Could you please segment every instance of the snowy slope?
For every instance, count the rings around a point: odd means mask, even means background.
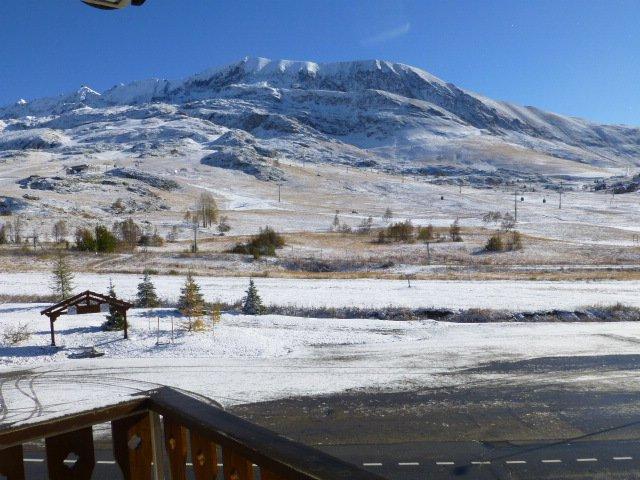
[[[105,315],[64,316],[57,323],[57,337],[62,350],[51,349],[47,320],[38,314],[41,307],[27,304],[0,304],[0,330],[26,324],[33,335],[16,345],[0,344],[0,370],[4,375],[2,386],[5,422],[42,420],[48,416],[96,406],[164,384],[196,392],[227,405],[305,395],[327,394],[352,389],[386,390],[475,384],[494,381],[506,382],[517,377],[520,382],[558,382],[558,375],[518,372],[499,376],[464,370],[494,361],[515,361],[547,356],[620,355],[637,353],[638,323],[590,323],[568,324],[547,323],[451,324],[436,321],[400,322],[354,319],[337,320],[271,316],[256,317],[225,314],[213,332],[188,333],[178,326],[179,318],[174,318],[174,339],[171,343],[171,311],[136,309],[130,311],[130,339],[123,341],[121,332],[103,332],[100,327]],[[598,383],[605,377],[630,389],[638,387],[636,371],[614,372],[598,372]],[[69,359],[89,345],[104,353],[103,357],[92,359]],[[588,382],[582,370],[562,372],[562,381]]]
[[[263,162],[272,157],[355,164],[372,162],[396,169],[431,163],[474,163],[485,169],[515,163],[520,170],[540,170],[541,163],[529,164],[526,154],[531,152],[543,159],[549,157],[567,159],[581,169],[585,163],[598,167],[618,168],[636,164],[640,156],[640,130],[636,128],[604,125],[493,100],[457,87],[412,66],[376,60],[318,64],[259,58],[246,58],[238,62],[175,81],[152,79],[114,86],[101,94],[87,87],[59,97],[22,101],[0,109],[4,127],[0,132],[0,150],[40,149],[63,155],[91,152],[118,152],[133,156],[163,155],[203,157],[220,151],[213,142],[229,129],[250,137],[252,144],[250,149],[235,147],[233,159],[241,161],[257,147],[258,155],[250,161]]]

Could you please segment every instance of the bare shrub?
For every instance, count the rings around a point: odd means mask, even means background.
[[[495,223],[499,222],[502,218],[502,213],[498,211],[490,211],[483,215],[482,219],[484,223]]]
[[[447,319],[449,321],[463,323],[480,323],[513,321],[513,315],[509,312],[502,310],[497,310],[481,308],[471,308],[471,309],[455,312],[451,317]]]
[[[484,249],[488,252],[502,252],[505,248],[502,238],[499,234],[495,234],[490,237],[485,245]]]
[[[502,231],[508,232],[514,229],[516,224],[516,221],[514,216],[509,213],[505,213],[502,218],[501,227]]]
[[[513,230],[510,235],[508,239],[507,246],[508,250],[522,250],[523,246],[522,235],[517,230]]]
[[[3,330],[2,334],[2,338],[3,344],[8,345],[15,345],[19,343],[31,339],[31,333],[28,328],[28,324],[24,323],[20,323],[20,324],[8,326]]]
[[[0,303],[54,303],[58,301],[57,295],[51,294],[40,295],[32,294],[0,294]]]

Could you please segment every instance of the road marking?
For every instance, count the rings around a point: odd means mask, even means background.
[[[596,462],[599,460],[596,458],[577,458],[576,461],[579,462]]]
[[[504,463],[508,464],[524,464],[528,463],[524,460],[509,460]]]
[[[436,465],[455,465],[455,462],[451,461],[439,461],[441,462],[436,462]]]
[[[489,461],[472,461],[471,464],[476,465],[488,465],[492,463]]]
[[[634,458],[630,456],[625,456],[627,457],[613,457],[613,460],[616,461],[632,460]]]
[[[399,462],[398,465],[401,466],[418,466],[421,465],[417,462]]]
[[[99,460],[95,462],[98,464],[114,464],[117,462],[113,461],[103,460]]]
[[[363,463],[362,465],[366,467],[378,466],[382,466],[382,463],[373,462],[371,463]]]
[[[562,460],[558,459],[544,459],[540,461],[543,463],[562,463]]]
[[[33,462],[35,463],[44,462],[44,459],[32,458],[24,458],[23,461],[26,462]]]

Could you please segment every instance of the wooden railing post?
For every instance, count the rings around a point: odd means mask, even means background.
[[[261,468],[260,471],[260,479],[263,480],[286,480],[285,477],[277,474],[275,474],[267,470],[265,470]]]
[[[92,426],[111,421],[114,456],[125,480],[164,480],[164,467],[170,464],[173,480],[184,480],[189,448],[187,434],[191,437],[191,458],[195,480],[213,480],[221,477],[218,473],[219,449],[222,448],[224,480],[254,480],[254,463],[259,467],[262,480],[385,480],[381,476],[367,471],[305,445],[293,441],[227,412],[205,399],[167,387],[162,387],[113,404],[20,425],[0,425],[0,476],[5,476],[7,480],[25,480],[25,473],[22,444],[45,438],[48,468],[51,480],[88,480],[95,469],[95,454],[93,444]],[[162,428],[161,415],[166,420],[165,429]],[[165,459],[165,437],[169,456]]]
[[[231,449],[227,448],[222,448],[224,480],[253,480],[253,470],[252,463],[245,458],[239,455]]]
[[[47,466],[50,480],[90,480],[92,474],[95,466],[95,458],[92,427],[87,427],[82,429],[46,438],[45,440],[46,448]],[[65,460],[72,460],[73,456],[73,463],[65,463]]]
[[[186,480],[186,464],[188,451],[187,447],[187,430],[183,427],[165,416],[164,419],[164,439],[165,447],[169,460],[169,464],[171,475],[171,480]]]
[[[162,427],[160,417],[156,412],[150,412],[151,437],[152,441],[153,459],[153,480],[164,480],[165,476],[164,467],[163,440]]]
[[[148,411],[134,416],[112,421],[112,432],[114,455],[116,461],[120,467],[125,480],[151,480],[152,474],[153,443],[150,416]]]
[[[199,435],[197,432],[190,431],[191,457],[195,478],[197,480],[214,480],[217,476],[218,471],[217,460],[217,450],[216,445],[209,440]]]
[[[21,444],[16,446],[0,450],[0,475],[4,476],[8,480],[25,480],[25,475],[23,457],[23,449]]]

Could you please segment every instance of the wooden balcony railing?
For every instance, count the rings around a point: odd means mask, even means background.
[[[382,480],[380,476],[368,472],[315,449],[285,438],[269,430],[246,421],[198,398],[165,386],[130,400],[109,406],[22,426],[0,427],[0,474],[11,480],[25,480],[23,444],[43,439],[45,443],[47,472],[51,480],[90,480],[95,464],[93,425],[111,422],[114,458],[125,480],[186,480],[188,462],[196,480],[251,480],[258,478],[265,480]],[[76,461],[71,466],[65,461],[71,454]],[[218,463],[223,463],[222,476],[218,476]]]

